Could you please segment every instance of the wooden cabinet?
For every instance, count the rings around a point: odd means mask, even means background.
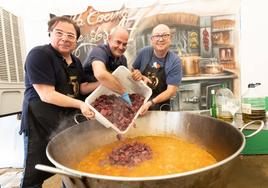
[[[211,36],[213,49],[213,56],[218,58],[220,64],[225,68],[231,69],[235,68],[235,37],[234,39],[235,33],[235,27],[236,23],[235,16],[233,15],[223,15],[221,16],[213,16],[212,19],[212,32]]]

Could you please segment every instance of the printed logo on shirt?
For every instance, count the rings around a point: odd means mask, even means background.
[[[152,66],[154,68],[158,69],[162,66],[157,62],[154,62]]]
[[[79,94],[79,84],[77,78],[77,76],[69,76],[69,84],[72,90],[71,92],[73,93],[68,93],[67,95],[73,98],[77,97]]]
[[[150,79],[152,83],[148,83],[148,85],[151,89],[155,89],[158,85],[159,84],[159,80],[155,73],[153,72],[149,72],[145,75],[149,78],[147,79]]]

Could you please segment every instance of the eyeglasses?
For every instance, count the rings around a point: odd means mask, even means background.
[[[169,39],[167,38],[171,35],[169,34],[160,34],[158,35],[154,35],[153,34],[152,39],[158,40],[163,39],[164,40]]]
[[[66,37],[69,41],[74,42],[76,41],[76,35],[72,33],[68,33],[61,31],[63,30],[54,29],[53,31],[56,37],[58,38],[62,38],[63,36],[67,36]]]
[[[127,48],[127,43],[124,43],[118,40],[112,40],[112,41],[116,46],[120,46],[122,43],[123,48]]]

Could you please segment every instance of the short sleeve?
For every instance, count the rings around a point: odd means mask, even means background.
[[[45,52],[39,49],[34,49],[29,52],[29,53],[26,60],[25,67],[26,70],[28,75],[30,84],[42,84],[55,85],[55,73],[54,69],[52,65],[52,60],[50,56]]]
[[[181,83],[182,75],[181,61],[180,61],[179,57],[174,57],[176,58],[171,58],[173,59],[171,65],[169,65],[167,74],[166,79],[166,83],[169,85],[179,85]]]
[[[105,65],[109,60],[109,58],[105,50],[104,49],[99,47],[94,47],[96,48],[93,48],[89,55],[90,56],[87,63],[89,63],[91,66],[92,62],[97,60],[103,62]]]

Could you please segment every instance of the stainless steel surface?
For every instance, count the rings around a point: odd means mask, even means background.
[[[175,97],[172,98],[171,103],[171,110],[175,111],[184,110],[199,110],[200,108],[200,102],[201,84],[199,83],[194,83],[190,84],[182,84],[177,92]]]
[[[222,84],[226,85],[226,86],[232,90],[233,90],[233,82],[230,78],[230,80],[222,79],[217,79],[213,80],[201,80],[193,82],[194,81],[187,82],[183,82],[180,86],[176,94],[177,95],[173,97],[171,101],[171,110],[176,111],[183,111],[202,110],[209,109],[211,102],[211,90],[214,89],[215,91],[220,88]]]
[[[225,187],[226,178],[234,160],[239,155],[245,144],[245,138],[237,129],[224,122],[208,117],[190,113],[168,112],[159,112],[150,112],[144,117],[138,118],[137,123],[137,128],[131,128],[126,136],[131,136],[159,134],[173,134],[186,139],[192,142],[197,143],[213,155],[219,162],[213,165],[203,168],[187,172],[162,176],[144,177],[122,177],[106,176],[86,173],[74,170],[76,163],[80,160],[93,149],[116,140],[116,133],[110,129],[106,129],[97,122],[92,120],[70,128],[59,134],[50,141],[47,150],[47,154],[52,163],[58,168],[68,172],[81,175],[82,179],[74,178],[77,185],[82,183],[84,187],[98,187],[102,186],[111,187],[175,187]],[[72,182],[68,176],[67,183]],[[75,185],[68,184],[73,188]]]
[[[240,155],[237,159],[232,168],[226,179],[227,184],[226,188],[264,188],[268,187],[268,155],[250,155],[246,156]],[[61,176],[57,175],[54,175],[54,176],[46,180],[43,185],[43,188],[61,188],[62,183]],[[214,188],[218,188],[217,184]],[[177,184],[176,188],[180,186],[178,185]],[[18,188],[19,188],[19,183],[17,187]]]
[[[266,188],[268,185],[268,155],[239,155],[236,161],[232,167],[231,170],[226,179],[227,184],[226,188]],[[0,170],[0,183],[2,187],[6,187],[19,188],[20,186],[20,180],[22,175],[23,169],[5,168]],[[57,174],[49,178],[45,181],[42,186],[44,188],[62,188],[62,175]],[[217,185],[214,187],[217,188]],[[177,188],[178,186],[174,186]]]
[[[223,72],[216,74],[201,74],[194,76],[184,76],[177,92],[176,96],[173,97],[171,101],[171,109],[174,111],[181,111],[198,110],[202,110],[209,109],[210,104],[211,100],[210,94],[210,90],[213,89],[217,90],[220,86],[221,84],[225,84],[227,87],[233,91],[234,85],[234,81],[237,77],[238,76],[234,73],[230,71],[224,70]]]
[[[81,178],[81,175],[79,174],[73,174],[67,171],[62,170],[58,168],[52,167],[45,165],[38,164],[34,166],[36,167],[35,168],[42,171],[49,172],[53,174],[58,174],[76,178]]]

